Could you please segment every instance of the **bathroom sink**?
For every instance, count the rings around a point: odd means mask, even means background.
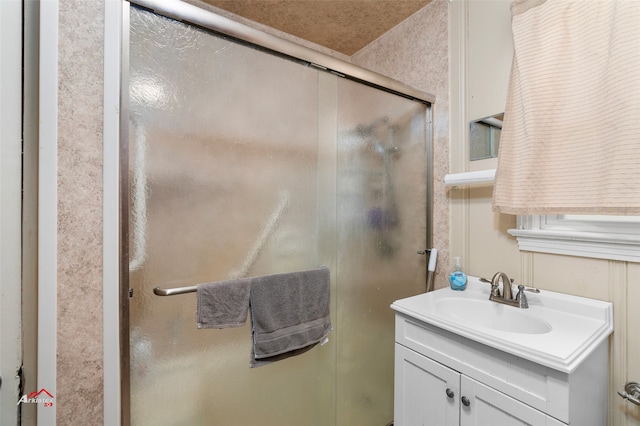
[[[502,304],[489,300],[491,286],[470,275],[466,291],[455,291],[445,288],[395,301],[390,307],[405,318],[397,324],[421,323],[421,327],[431,326],[477,342],[562,372],[571,373],[581,364],[591,351],[606,339],[613,329],[613,308],[612,303],[543,290],[539,293],[527,293],[529,309]],[[412,333],[406,330],[401,333]]]
[[[444,315],[461,322],[472,322],[474,326],[478,326],[506,332],[528,334],[540,334],[549,333],[552,329],[551,325],[541,318],[525,310],[499,304],[488,300],[484,300],[461,298],[446,297],[438,300],[436,306]]]

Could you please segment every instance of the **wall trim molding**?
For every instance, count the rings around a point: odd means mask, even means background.
[[[57,249],[58,215],[57,178],[58,168],[58,68],[59,0],[40,1],[39,68],[39,123],[38,200],[38,343],[37,376],[38,390],[43,388],[55,396],[57,391],[56,383],[57,363],[57,292],[58,254]],[[37,426],[56,426],[56,404],[52,407],[45,407],[39,403],[37,409]]]
[[[103,156],[103,363],[104,376],[103,381],[103,412],[105,425],[120,426],[121,420],[120,321],[120,283],[119,279],[120,267],[120,227],[119,223],[120,205],[120,102],[122,26],[123,6],[121,0],[107,0],[104,4],[104,81]]]
[[[628,291],[628,268],[626,262],[610,261],[608,266],[609,272],[608,282],[609,290],[609,297],[614,306],[614,333],[609,339],[609,389],[618,390],[623,390],[624,386],[627,381],[628,369],[627,349],[628,341],[628,326],[627,322],[628,314],[628,307],[627,303]],[[626,419],[621,410],[609,409],[608,425],[627,425]],[[614,407],[622,401],[616,392],[609,392],[609,406]]]
[[[22,96],[22,45],[13,41],[21,39],[23,15],[21,2],[0,2],[0,74],[2,78],[0,82],[0,169],[0,265],[0,288],[2,296],[0,300],[0,374],[4,381],[0,399],[0,424],[14,426],[18,424],[16,405],[18,399],[19,379],[17,373],[22,363],[23,356],[21,291],[22,217],[21,203],[22,177],[22,118],[21,114]]]
[[[640,244],[636,239],[624,234],[592,233],[573,231],[566,231],[531,229],[513,229],[508,232],[517,238],[519,249],[525,251],[548,253],[584,257],[631,262],[640,262]]]
[[[467,89],[467,49],[468,39],[467,34],[468,12],[467,2],[463,0],[452,0],[449,4],[449,31],[448,38],[450,57],[449,70],[450,92],[449,160],[449,173],[456,172],[466,172],[468,167],[467,120],[467,101],[466,97]],[[469,214],[470,208],[468,188],[448,189],[448,195],[450,203],[449,220],[449,249],[448,258],[451,259],[455,256],[461,256],[464,270],[468,270],[470,254],[470,245],[467,237],[469,233]],[[445,177],[435,177],[440,180]]]

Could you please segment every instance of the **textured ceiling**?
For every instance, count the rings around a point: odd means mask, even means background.
[[[205,2],[222,9],[342,53],[351,56],[427,4],[432,0],[204,0]]]

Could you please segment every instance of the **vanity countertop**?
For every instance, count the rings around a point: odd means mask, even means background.
[[[482,282],[477,277],[469,277],[466,291],[455,291],[445,288],[395,301],[390,307],[397,312],[456,334],[511,354],[565,373],[571,373],[613,332],[613,305],[608,302],[543,290],[539,293],[526,292],[529,308],[522,309],[489,301],[490,285]]]

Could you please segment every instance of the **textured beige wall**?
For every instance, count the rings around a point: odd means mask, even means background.
[[[61,0],[59,12],[58,191],[58,220],[57,373],[56,412],[58,425],[102,425],[103,411],[102,276],[102,173],[103,81],[103,2],[99,0]]]
[[[449,169],[449,90],[448,67],[448,2],[444,0],[434,0],[426,6],[356,54],[352,58],[352,63],[390,77],[421,90],[435,95],[436,100],[433,106],[433,219],[432,227],[433,237],[433,246],[439,250],[435,280],[435,288],[447,286],[446,274],[449,263],[449,204],[442,179]]]

